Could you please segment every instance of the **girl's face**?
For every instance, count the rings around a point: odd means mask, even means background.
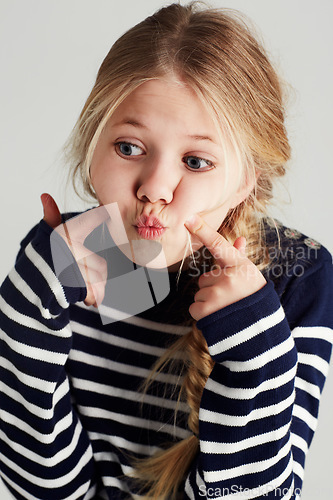
[[[176,268],[184,256],[188,241],[188,232],[183,223],[193,214],[200,213],[213,228],[218,229],[229,210],[242,202],[254,185],[240,186],[240,167],[230,153],[227,175],[223,151],[227,144],[222,144],[212,119],[195,93],[184,84],[170,80],[153,80],[144,83],[129,95],[119,106],[113,114],[100,137],[95,150],[90,171],[91,181],[100,204],[105,205],[116,202],[118,206],[129,241],[141,239],[157,241],[161,243],[168,267]],[[203,245],[191,237],[193,248],[196,249]]]

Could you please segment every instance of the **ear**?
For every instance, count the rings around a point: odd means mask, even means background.
[[[248,173],[245,180],[235,194],[233,198],[231,209],[235,208],[247,198],[254,188],[258,179],[261,173],[256,170],[255,173],[250,174]]]

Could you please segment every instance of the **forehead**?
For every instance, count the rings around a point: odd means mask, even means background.
[[[117,108],[111,117],[113,124],[127,116],[140,116],[142,121],[157,120],[167,123],[173,122],[175,126],[186,129],[190,128],[208,132],[217,134],[216,124],[214,122],[211,115],[207,110],[199,98],[191,88],[183,82],[169,79],[155,79],[143,83],[128,96],[124,100]]]
[[[180,103],[184,100],[188,103],[197,99],[197,98],[193,90],[184,82],[172,79],[163,78],[161,79],[153,79],[145,82],[140,85],[126,98],[124,102],[128,102],[142,99],[143,98],[155,98],[162,97],[175,103]]]

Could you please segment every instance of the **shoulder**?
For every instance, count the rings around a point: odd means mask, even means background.
[[[324,262],[328,262],[332,263],[332,255],[322,244],[313,238],[306,235],[296,229],[284,226],[280,221],[273,219],[264,219],[263,223],[266,243],[269,252],[270,258],[272,264],[279,264],[287,266],[302,263],[309,266],[320,265]]]
[[[314,239],[293,228],[287,227],[280,222],[274,219],[264,219],[264,228],[266,245],[270,260],[270,264],[264,271],[265,277],[273,281],[277,292],[281,296],[287,288],[295,284],[299,285],[305,279],[309,284],[313,280],[317,281],[318,273],[323,275],[322,279],[332,281],[333,272],[332,259],[332,255],[321,243]]]

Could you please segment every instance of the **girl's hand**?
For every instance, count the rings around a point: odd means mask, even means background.
[[[194,320],[198,320],[246,297],[254,293],[265,286],[266,280],[254,264],[245,256],[246,240],[244,237],[238,237],[233,246],[222,236],[212,228],[199,216],[195,215],[188,221],[185,224],[188,230],[200,240],[207,248],[215,259],[217,266],[209,272],[202,274],[198,281],[200,289],[196,294],[194,298],[195,302],[190,306],[189,311]]]
[[[84,303],[87,305],[93,305],[96,307],[103,301],[107,277],[107,265],[105,259],[87,249],[84,245],[84,240],[96,227],[109,218],[107,211],[101,207],[91,210],[69,220],[63,224],[58,206],[52,197],[45,193],[41,195],[41,199],[44,211],[44,221],[56,231],[65,241],[74,256],[86,285],[87,293]]]

